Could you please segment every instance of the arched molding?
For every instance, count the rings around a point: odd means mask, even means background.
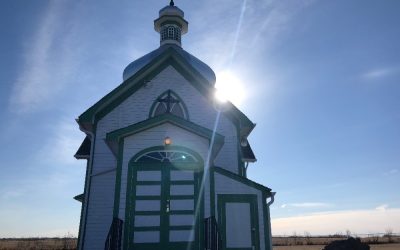
[[[175,107],[175,105],[180,105],[178,106],[182,109],[183,117],[181,118],[188,120],[189,122],[189,113],[187,108],[185,104],[178,94],[177,94],[172,90],[170,89],[164,92],[155,99],[150,109],[149,114],[149,118],[151,118],[157,116],[155,113],[159,105],[166,105],[158,100],[167,97],[169,92],[171,96],[171,97],[177,100],[178,102],[179,103],[174,103],[174,105],[170,111],[172,111]],[[166,112],[164,113],[169,113],[174,115],[173,112]]]

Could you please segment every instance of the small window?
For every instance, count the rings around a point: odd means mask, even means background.
[[[168,31],[166,30],[169,30],[165,27],[163,27],[161,31],[161,41],[166,40],[167,39]]]
[[[169,26],[168,29],[168,38],[170,39],[174,39],[174,35],[175,31],[174,33],[174,27],[173,26]]]
[[[157,98],[151,109],[150,113],[150,117],[152,117],[160,115],[167,113],[180,117],[184,119],[188,119],[188,115],[183,102],[182,101],[173,91],[169,90],[168,90]]]

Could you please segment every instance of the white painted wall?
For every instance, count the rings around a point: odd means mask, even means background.
[[[262,192],[259,190],[252,187],[246,185],[228,177],[215,172],[214,181],[215,179],[215,202],[217,205],[217,194],[253,194],[257,195],[258,213],[259,229],[260,249],[265,249],[264,223],[263,216],[263,203],[266,203],[262,199]],[[216,204],[215,210],[216,208],[215,214],[218,219],[218,215],[217,206]]]
[[[117,129],[125,127],[147,119],[151,106],[156,98],[168,89],[172,90],[179,95],[187,107],[189,113],[190,121],[206,128],[213,129],[214,124],[217,113],[213,106],[182,76],[171,66],[169,66],[161,72],[148,84],[137,91],[99,121],[97,125],[94,153],[93,168],[93,174],[116,167],[116,159],[104,141],[106,134]],[[85,249],[99,249],[103,248],[105,239],[111,224],[115,182],[115,172],[111,172],[104,176],[99,176],[93,177],[90,189],[91,191],[88,209],[88,217],[86,221]],[[221,149],[215,160],[216,165],[226,168],[230,171],[237,173],[238,169],[238,161],[237,138],[236,129],[232,122],[222,114],[218,127],[217,132],[225,136],[225,144]],[[143,150],[146,145],[160,145],[161,141],[158,138],[162,139],[163,131],[154,131],[153,138],[141,145]],[[122,171],[123,180],[121,190],[121,194],[120,217],[124,214],[124,202],[126,187],[126,172]],[[206,207],[209,208],[209,191],[207,187],[206,191]],[[193,148],[194,144],[198,144],[199,140],[195,139],[191,144],[186,143],[188,147]],[[132,155],[133,151],[128,151],[124,155]],[[176,140],[173,136],[179,135],[182,131],[169,137]],[[209,145],[204,142],[200,142],[200,146]],[[198,152],[204,156],[205,149],[200,149],[204,151]],[[204,215],[209,216],[209,210],[206,210]],[[135,139],[136,143],[141,140]]]

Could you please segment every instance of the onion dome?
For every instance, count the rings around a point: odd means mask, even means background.
[[[206,64],[199,59],[184,50],[180,47],[176,45],[172,44],[166,44],[161,46],[157,49],[145,55],[129,64],[125,69],[123,73],[123,79],[124,81],[128,79],[153,60],[160,55],[169,48],[173,49],[185,59],[187,63],[188,63],[196,70],[212,85],[216,82],[216,77],[214,71]]]

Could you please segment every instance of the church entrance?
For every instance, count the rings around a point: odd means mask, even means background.
[[[200,229],[202,221],[203,207],[202,198],[199,194],[199,189],[202,177],[203,162],[196,155],[197,154],[175,149],[165,149],[164,147],[151,149],[146,152],[139,155],[130,166],[129,181],[128,185],[132,188],[128,191],[129,223],[127,227],[129,238],[128,249],[142,250],[151,249],[169,249],[174,250],[185,249],[199,249]]]

